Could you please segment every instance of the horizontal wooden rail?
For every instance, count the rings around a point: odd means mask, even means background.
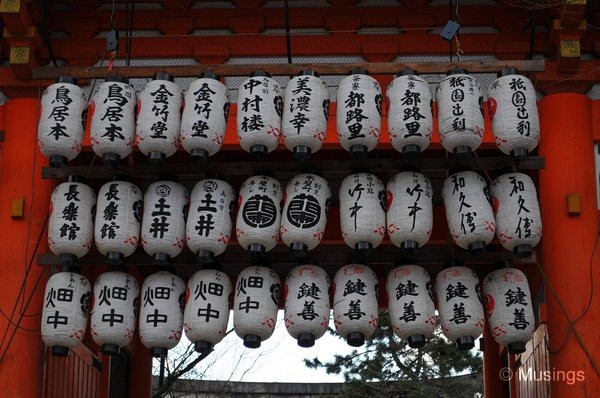
[[[423,74],[442,74],[456,67],[462,68],[472,73],[494,73],[508,67],[515,68],[522,72],[542,72],[546,69],[544,60],[496,60],[492,61],[433,62],[396,63],[392,62],[380,63],[345,63],[323,64],[315,63],[293,64],[242,64],[238,65],[220,64],[216,65],[158,66],[128,67],[114,67],[111,72],[105,67],[41,67],[33,69],[33,79],[54,79],[65,75],[83,79],[98,78],[104,78],[110,75],[118,74],[131,78],[149,78],[160,72],[166,72],[175,77],[191,77],[198,76],[204,72],[210,71],[221,76],[248,76],[253,72],[259,70],[265,71],[274,76],[297,75],[301,70],[310,69],[315,71],[322,75],[346,75],[352,69],[363,68],[373,75],[386,74],[395,74],[406,68],[410,68],[418,71]]]

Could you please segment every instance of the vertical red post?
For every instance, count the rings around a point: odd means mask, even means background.
[[[483,336],[483,362],[484,396],[487,398],[499,398],[503,397],[502,390],[503,392],[503,382],[500,377],[501,367],[500,353],[499,346],[494,339],[489,330],[487,323],[486,323]]]
[[[590,99],[581,94],[561,93],[547,96],[539,102],[541,132],[540,154],[546,158],[546,168],[540,172],[539,194],[544,232],[542,252],[542,267],[572,321],[583,314],[589,302],[592,282],[597,290],[600,285],[599,252],[593,263],[593,280],[590,280],[590,260],[598,232],[598,220],[592,128],[592,108]],[[573,332],[569,332],[569,324],[548,286],[545,286],[548,316],[549,351],[559,350],[550,355],[550,368],[552,372],[552,397],[580,398],[598,396],[600,389],[600,380]],[[597,329],[600,324],[600,295],[596,292],[588,312],[576,323],[576,327],[595,361],[600,361],[600,334]],[[580,196],[581,213],[569,215],[567,209],[567,194],[576,194]],[[569,383],[566,378],[569,373],[558,372],[580,372],[586,380]]]

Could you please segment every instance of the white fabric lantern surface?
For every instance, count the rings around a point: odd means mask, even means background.
[[[416,74],[398,76],[389,84],[386,93],[389,108],[387,118],[390,142],[397,151],[407,154],[416,154],[425,150],[431,143],[433,131],[432,98],[431,91],[426,80]]]
[[[280,235],[284,243],[297,255],[305,255],[307,250],[312,250],[320,243],[325,230],[327,219],[327,213],[331,196],[331,190],[326,180],[316,174],[299,174],[290,180],[286,188],[282,222],[280,230]]]
[[[240,189],[238,197],[238,211],[236,223],[236,237],[240,246],[249,251],[261,253],[269,251],[275,247],[279,239],[279,230],[281,222],[281,203],[284,195],[282,186],[278,181],[271,177],[263,175],[258,175],[246,179]]]
[[[501,76],[490,85],[488,102],[489,112],[496,144],[503,153],[515,155],[526,155],[534,150],[539,143],[540,125],[537,104],[536,92],[532,82],[526,77],[515,74]]]
[[[538,244],[542,235],[542,228],[540,211],[536,188],[531,178],[524,173],[510,173],[499,176],[492,182],[491,190],[496,219],[496,234],[503,247],[514,252],[517,257],[526,257],[532,254],[532,248]]]
[[[60,272],[51,276],[46,285],[44,296],[44,304],[41,317],[41,335],[44,343],[52,348],[52,354],[58,356],[68,356],[68,350],[77,346],[84,339],[90,307],[91,295],[91,287],[89,281],[82,275],[71,272]]]
[[[475,252],[485,250],[485,246],[492,241],[496,229],[493,211],[486,194],[487,185],[484,179],[477,173],[470,171],[462,171],[449,176],[444,182],[442,189],[442,197],[445,205],[447,222],[454,242],[463,249],[468,249]]]
[[[277,315],[281,286],[280,278],[272,269],[261,266],[252,266],[241,271],[237,278],[233,312],[234,316],[233,321],[236,334],[244,340],[244,345],[249,348],[259,348],[262,341],[267,340],[273,333],[277,319]]]
[[[372,269],[364,265],[356,264],[350,264],[339,269],[336,273],[334,279],[334,289],[333,310],[334,322],[337,333],[344,337],[351,346],[363,346],[365,339],[370,339],[375,333],[378,323],[378,303],[377,299],[378,279]]]
[[[98,196],[95,225],[95,241],[98,251],[102,254],[109,257],[109,262],[122,263],[124,257],[127,257],[134,253],[138,246],[140,235],[140,228],[142,212],[142,191],[132,183],[124,181],[113,181],[105,184],[99,189]]]
[[[162,262],[179,255],[185,245],[185,215],[187,211],[188,199],[188,192],[181,184],[170,181],[159,181],[152,184],[147,188],[144,198],[144,210],[141,232],[144,250],[150,255],[155,257],[155,261]]]
[[[375,175],[368,173],[355,173],[345,178],[340,186],[339,197],[340,221],[343,239],[347,245],[359,251],[368,251],[380,245],[384,238],[386,225],[385,215],[386,193],[384,185]]]
[[[227,182],[216,179],[206,179],[198,182],[192,190],[190,200],[190,207],[186,227],[186,239],[188,247],[198,256],[198,260],[202,262],[211,262],[214,256],[218,256],[224,252],[228,245],[232,229],[232,215],[235,197],[235,193],[232,187]]]
[[[429,179],[423,174],[412,171],[398,173],[392,177],[387,184],[387,231],[392,243],[408,252],[413,252],[427,243],[430,239],[433,227],[433,206],[432,199],[433,191]]]
[[[136,93],[131,85],[119,81],[104,81],[99,87],[92,100],[92,116],[90,128],[92,150],[108,164],[116,164],[132,152],[135,133],[135,119]]]
[[[336,117],[338,138],[341,146],[355,157],[363,157],[377,146],[381,132],[382,96],[380,84],[372,76],[357,73],[344,77],[339,84],[337,94],[337,106]]]
[[[77,182],[64,182],[55,187],[51,195],[50,214],[48,229],[48,242],[50,250],[61,259],[61,263],[68,264],[88,253],[92,245],[94,232],[93,211],[96,204],[96,196],[88,185]]]
[[[162,78],[170,77],[164,74],[159,74],[158,79],[147,82],[143,91],[139,93],[137,123],[136,129],[137,133],[137,144],[140,151],[151,159],[160,160],[174,155],[179,144],[181,109],[183,100],[182,91],[176,83]]]
[[[93,298],[93,306],[91,314],[91,335],[95,343],[102,346],[103,353],[111,355],[117,354],[121,348],[129,344],[135,332],[139,287],[135,278],[127,273],[116,271],[102,273],[97,279],[94,285]]]
[[[390,321],[394,332],[401,338],[408,341],[410,347],[415,348],[423,347],[426,343],[426,338],[431,336],[436,324],[435,307],[432,282],[429,275],[425,269],[416,265],[402,265],[389,272],[386,283],[386,289],[388,297],[388,306]]]
[[[315,265],[308,264],[295,267],[287,275],[284,288],[284,299],[285,325],[288,332],[293,338],[297,339],[299,345],[303,347],[310,347],[314,345],[315,340],[323,336],[328,328],[330,313],[330,299],[329,295],[330,279],[325,270]]]
[[[229,298],[232,292],[232,287],[229,277],[221,271],[208,269],[203,269],[194,273],[190,278],[187,285],[186,304],[184,318],[184,330],[187,338],[195,344],[195,350],[203,355],[207,355],[212,351],[213,347],[223,339],[227,331],[227,326],[229,318]]]
[[[492,272],[485,277],[483,287],[490,332],[498,344],[508,347],[509,352],[513,354],[523,353],[527,342],[532,339],[535,328],[535,320],[531,295],[527,279],[524,273],[517,269],[511,268],[504,268]]]
[[[450,341],[455,342],[460,350],[467,350],[473,348],[475,339],[480,336],[483,331],[485,321],[483,308],[481,287],[477,275],[467,267],[458,266],[448,268],[439,272],[436,278],[435,290],[437,294],[440,321],[443,333]]]
[[[173,348],[179,343],[182,333],[186,286],[183,280],[178,276],[169,272],[160,271],[147,277],[142,285],[141,296],[141,305],[139,319],[139,333],[142,344],[151,350],[152,357],[166,357],[169,349]]]
[[[276,149],[281,133],[282,99],[280,87],[274,79],[266,76],[254,76],[245,80],[239,88],[237,107],[237,128],[238,136],[242,149],[258,156],[263,156]]]
[[[329,91],[324,81],[316,75],[302,74],[291,79],[285,89],[282,123],[283,140],[286,147],[299,159],[307,159],[311,153],[317,152],[321,147],[326,137],[329,107]]]
[[[37,130],[39,147],[42,153],[50,159],[50,164],[55,167],[75,158],[80,152],[83,141],[87,108],[85,94],[81,88],[75,84],[63,81],[49,85],[42,95],[41,102],[40,117]]]
[[[181,142],[183,147],[193,158],[204,159],[217,153],[224,142],[229,111],[229,101],[226,86],[215,78],[205,77],[192,81],[185,96],[185,102],[181,122]]]
[[[479,84],[473,76],[461,73],[446,76],[440,82],[436,94],[438,110],[438,124],[441,144],[448,152],[463,153],[476,150],[482,142],[484,129],[483,98]]]

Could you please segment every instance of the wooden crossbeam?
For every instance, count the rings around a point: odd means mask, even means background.
[[[360,68],[367,70],[371,75],[390,74],[395,74],[406,68],[410,68],[418,71],[423,74],[443,74],[455,67],[462,68],[471,73],[494,73],[508,67],[515,68],[522,72],[542,72],[546,69],[544,60],[496,60],[492,61],[433,62],[396,63],[392,62],[380,63],[347,63],[325,64],[314,63],[296,64],[248,64],[230,65],[226,64],[214,65],[165,66],[115,67],[110,71],[104,67],[63,67],[59,68],[49,67],[33,68],[33,79],[55,79],[60,76],[66,75],[81,79],[102,78],[116,74],[131,78],[150,78],[157,73],[162,72],[168,73],[175,77],[194,77],[208,71],[215,73],[221,76],[248,76],[253,72],[259,70],[265,71],[274,76],[282,76],[297,75],[301,70],[311,69],[322,75],[346,75],[350,70]]]

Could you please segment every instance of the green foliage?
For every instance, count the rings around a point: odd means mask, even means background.
[[[348,385],[343,397],[392,397],[397,398],[467,397],[471,398],[481,396],[482,390],[481,379],[476,376],[482,370],[482,359],[478,353],[460,351],[437,331],[429,340],[427,345],[420,349],[410,348],[406,342],[394,335],[387,313],[381,313],[379,327],[374,338],[366,342],[365,346],[353,351],[347,355],[336,355],[332,361],[324,363],[317,358],[305,359],[305,365],[310,368],[323,368],[329,374],[341,374]],[[456,374],[466,374],[464,377]]]

